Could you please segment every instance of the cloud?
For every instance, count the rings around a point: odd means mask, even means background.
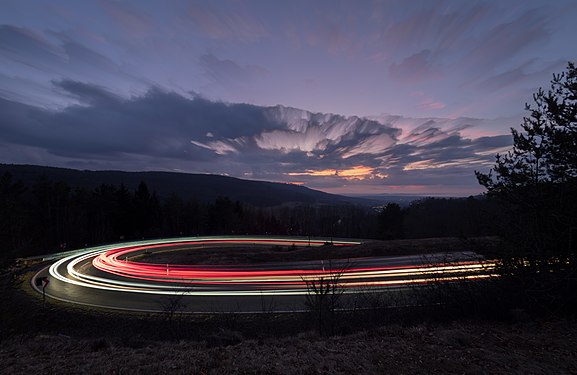
[[[373,179],[377,178],[382,179],[389,177],[387,175],[383,175],[377,172],[375,168],[359,165],[344,169],[339,170],[335,169],[315,170],[307,170],[303,172],[290,172],[286,174],[289,176],[298,176],[329,177],[334,176],[349,181],[359,181],[369,179]]]
[[[0,25],[0,49],[1,55],[9,61],[16,63],[25,67],[32,68],[39,70],[45,70],[50,68],[61,61],[64,55],[64,51],[59,47],[48,40],[43,36],[29,29],[10,25]]]
[[[45,85],[52,80],[74,80],[93,81],[98,82],[102,85],[109,85],[125,92],[131,92],[133,88],[144,88],[150,86],[148,80],[136,76],[131,72],[104,55],[73,40],[65,33],[48,32],[41,34],[30,29],[6,25],[1,25],[0,30],[0,55],[3,59],[2,76],[10,77],[11,83],[2,93],[2,97],[8,98],[26,95],[31,98],[30,103],[40,100],[44,106],[64,105],[63,98],[55,95],[38,95],[38,89],[31,90],[30,87],[43,86],[42,91],[47,91],[51,87]]]
[[[236,137],[242,135],[250,135],[265,128],[274,126],[264,116],[258,107],[243,104],[231,105],[210,102],[200,98],[188,99],[176,94],[153,89],[145,95],[129,99],[123,99],[98,86],[74,81],[61,81],[55,83],[58,89],[64,90],[82,102],[82,106],[71,106],[59,111],[53,111],[7,100],[1,100],[0,111],[3,115],[1,122],[3,138],[22,145],[45,148],[50,153],[84,158],[117,157],[120,163],[124,154],[165,157],[187,160],[207,160],[214,155],[211,151],[204,150],[191,144],[190,140],[204,140],[209,129],[215,136]]]
[[[420,107],[425,110],[438,110],[442,109],[446,107],[445,103],[438,101],[433,100],[435,99],[429,98],[424,100],[419,103],[419,107]]]
[[[497,56],[506,57],[515,54],[521,50],[525,49],[534,44],[538,44],[549,37],[550,33],[548,29],[548,12],[546,8],[528,10],[512,21],[502,23],[496,26],[487,33],[477,46],[473,49],[474,53],[471,58],[483,62],[489,62],[492,57]]]
[[[544,82],[550,79],[551,72],[558,71],[562,71],[566,65],[566,61],[560,60],[540,66],[536,58],[532,58],[512,68],[485,78],[480,81],[474,81],[469,85],[478,85],[478,87],[491,92],[514,86],[520,83],[531,82]]]
[[[224,86],[229,86],[241,83],[246,83],[263,76],[267,74],[267,69],[254,65],[241,65],[231,60],[227,59],[222,60],[209,53],[201,56],[199,61],[200,65],[204,70],[206,75],[215,82]]]
[[[110,17],[120,26],[124,33],[128,33],[132,36],[142,36],[150,33],[154,30],[155,25],[151,17],[147,15],[136,7],[130,7],[125,3],[116,2],[108,0],[101,0],[99,3]]]
[[[58,33],[50,32],[45,35],[36,32],[30,29],[3,24],[0,28],[0,53],[8,60],[19,64],[20,68],[32,68],[43,73],[58,74],[87,74],[89,69],[98,68],[105,72],[110,72],[120,67],[107,57],[87,47],[75,42],[64,33]]]
[[[338,22],[330,20],[324,19],[314,28],[310,31],[306,38],[309,45],[314,47],[321,46],[325,48],[332,55],[344,52],[350,53],[355,51],[358,47],[360,41],[355,34],[350,33],[350,28],[345,27]]]
[[[54,81],[53,85],[62,89],[67,93],[81,102],[94,105],[102,105],[113,104],[114,102],[121,101],[120,97],[112,93],[103,87],[76,81],[68,80],[63,80],[59,81]]]
[[[440,78],[442,75],[439,69],[434,67],[431,60],[431,52],[428,50],[423,50],[406,58],[398,64],[396,63],[391,64],[389,71],[391,78],[401,81],[409,83],[423,82],[428,80]]]
[[[433,2],[427,1],[413,2],[408,7],[405,1],[398,1],[396,5],[381,3],[376,3],[372,13],[373,22],[382,28],[382,34],[386,47],[395,51],[403,50],[405,46],[429,46],[435,50],[459,47],[463,39],[478,21],[487,15],[488,4],[475,4],[471,2],[455,2],[451,4],[447,2]]]
[[[265,107],[243,104],[231,104],[210,101],[198,96],[192,98],[154,88],[139,97],[123,98],[103,87],[83,82],[64,80],[54,82],[55,88],[76,99],[80,103],[57,110],[50,110],[0,98],[0,131],[3,135],[0,147],[0,156],[4,162],[24,163],[42,159],[45,164],[102,169],[149,170],[175,170],[204,173],[225,173],[233,176],[276,181],[302,182],[311,187],[337,191],[345,186],[399,186],[403,184],[421,185],[446,180],[473,174],[473,169],[481,169],[494,161],[492,153],[508,146],[510,141],[507,136],[490,136],[478,138],[464,138],[460,132],[470,126],[465,119],[411,119],[393,115],[377,119],[311,112],[283,106]],[[24,151],[13,153],[16,147]]]
[[[207,4],[190,4],[187,15],[191,22],[205,35],[213,39],[226,39],[239,40],[245,42],[251,42],[267,36],[267,32],[262,24],[254,17],[250,11],[238,6],[230,6],[233,4],[227,4],[227,9],[219,9],[211,7]]]

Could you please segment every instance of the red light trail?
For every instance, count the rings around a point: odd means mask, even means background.
[[[426,256],[374,257],[325,261],[321,260],[248,264],[209,265],[150,263],[139,260],[150,254],[182,251],[193,252],[197,249],[209,246],[217,253],[220,247],[243,246],[278,246],[317,247],[327,244],[325,240],[311,240],[300,238],[205,237],[140,241],[79,250],[52,264],[47,272],[54,281],[49,292],[58,290],[59,296],[46,295],[72,302],[79,296],[93,294],[98,306],[122,305],[122,297],[109,300],[110,293],[117,295],[133,295],[138,302],[156,295],[182,295],[199,298],[212,298],[262,296],[276,296],[286,298],[310,293],[306,284],[322,279],[333,278],[344,293],[350,294],[380,291],[430,283],[476,280],[493,276],[494,263],[483,259],[475,253],[467,252],[447,254],[430,254]],[[332,241],[333,246],[357,246],[359,241]]]

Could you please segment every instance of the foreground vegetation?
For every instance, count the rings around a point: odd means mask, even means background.
[[[409,374],[574,374],[577,370],[577,323],[573,320],[561,319],[517,322],[513,323],[459,322],[437,325],[424,324],[405,326],[393,325],[353,334],[324,338],[305,333],[290,337],[276,338],[243,338],[233,331],[221,331],[220,336],[238,336],[238,341],[215,345],[209,337],[173,342],[152,341],[139,335],[129,339],[121,340],[114,338],[81,338],[58,335],[36,335],[25,340],[14,338],[3,342],[0,351],[0,363],[5,373],[39,373],[126,374],[130,373],[149,374],[347,374],[355,373],[372,374],[392,373]]]

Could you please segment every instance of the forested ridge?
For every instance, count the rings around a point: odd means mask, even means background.
[[[165,198],[174,193],[185,200],[193,199],[202,202],[210,202],[221,196],[227,196],[232,200],[258,206],[275,206],[289,203],[352,204],[371,204],[369,200],[349,197],[327,193],[302,186],[279,182],[258,181],[242,179],[223,175],[157,171],[145,171],[133,172],[114,170],[103,170],[95,171],[32,165],[0,164],[0,175],[10,173],[14,178],[28,185],[36,183],[39,178],[45,177],[53,181],[64,182],[73,190],[79,188],[92,189],[102,185],[123,185],[129,190],[135,190],[141,182],[145,181],[149,189],[156,192],[159,197]]]
[[[9,172],[0,176],[0,237],[3,259],[48,253],[98,244],[146,238],[207,235],[294,235],[298,236],[388,239],[457,236],[463,237],[489,235],[494,231],[493,221],[498,212],[491,202],[483,198],[451,199],[427,198],[413,202],[409,207],[402,208],[395,202],[381,207],[347,204],[311,204],[303,203],[273,206],[259,206],[221,196],[209,202],[193,199],[185,199],[174,192],[164,197],[149,188],[145,181],[141,181],[135,189],[129,189],[125,185],[102,184],[94,188],[71,187],[68,183],[43,176],[29,183],[16,179]]]

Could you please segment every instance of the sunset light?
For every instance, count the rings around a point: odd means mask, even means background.
[[[388,175],[375,172],[375,168],[368,167],[364,166],[355,166],[348,169],[338,170],[334,169],[318,170],[308,170],[304,172],[290,172],[286,174],[289,176],[308,176],[317,177],[332,176],[344,179],[350,181],[359,180],[363,180],[369,178],[384,178],[388,177]]]
[[[577,33],[577,25],[562,1],[531,0],[518,7],[495,1],[483,3],[457,1],[389,3],[344,1],[337,8],[330,2],[274,2],[265,6],[259,1],[177,2],[167,7],[159,2],[121,1],[85,2],[62,0],[53,6],[40,1],[3,3],[0,19],[0,72],[2,113],[0,158],[3,162],[98,170],[163,171],[222,175],[265,181],[300,182],[310,188],[338,194],[365,192],[393,193],[386,183],[378,187],[375,182],[383,180],[394,186],[420,185],[431,194],[443,188],[459,196],[483,192],[473,173],[492,164],[496,152],[505,152],[512,146],[509,129],[520,125],[524,107],[534,89],[546,83],[571,57],[568,37]]]

